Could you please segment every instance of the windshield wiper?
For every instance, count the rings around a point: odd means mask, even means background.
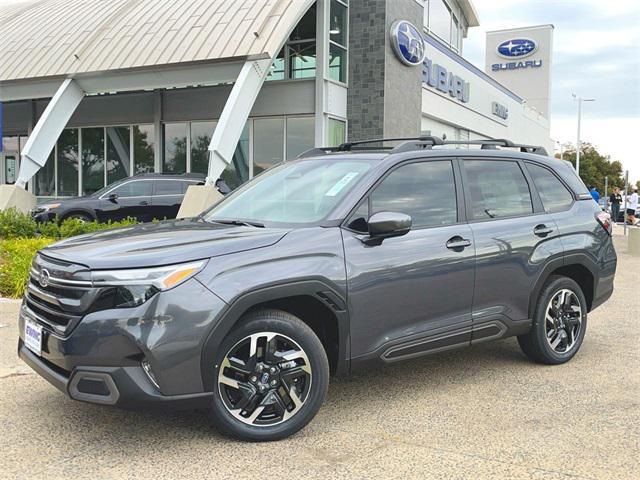
[[[232,220],[214,219],[209,221],[216,223],[229,225],[246,226],[250,226],[258,228],[265,228],[264,224],[258,222],[239,220]]]

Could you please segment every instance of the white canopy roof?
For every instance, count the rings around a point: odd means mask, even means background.
[[[0,6],[0,88],[19,82],[24,85],[26,79],[57,79],[59,84],[60,78],[96,76],[101,72],[117,72],[123,74],[132,69],[155,70],[163,67],[206,64],[262,58],[273,58],[299,20],[314,1],[312,0],[28,0],[22,3]]]

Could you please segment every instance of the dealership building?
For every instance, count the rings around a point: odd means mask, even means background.
[[[552,26],[488,33],[486,66],[482,71],[464,58],[464,40],[469,29],[479,25],[478,15],[470,0],[180,0],[29,0],[0,8],[0,85],[1,119],[0,184],[22,184],[39,199],[90,194],[120,178],[146,172],[197,172],[210,175],[212,158],[222,158],[223,178],[234,188],[275,163],[292,159],[313,146],[335,146],[347,140],[435,135],[451,140],[507,138],[519,143],[541,145],[552,151],[548,114]]]

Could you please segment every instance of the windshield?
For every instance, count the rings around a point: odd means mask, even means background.
[[[325,158],[320,160],[305,160],[282,164],[271,169],[242,187],[204,215],[205,221],[234,220],[267,224],[313,224],[323,220],[376,162],[371,160],[347,160],[343,158],[334,160]]]

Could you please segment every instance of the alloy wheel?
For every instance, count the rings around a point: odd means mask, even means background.
[[[581,332],[582,324],[582,308],[579,298],[572,290],[566,289],[561,289],[553,295],[548,304],[545,315],[545,332],[547,342],[551,349],[557,353],[566,354],[574,347]]]
[[[225,356],[220,366],[218,376],[218,385],[220,396],[228,412],[243,423],[259,427],[268,427],[284,422],[298,413],[309,396],[312,379],[312,368],[307,355],[297,343],[285,335],[272,332],[261,332],[247,336],[234,345]]]

